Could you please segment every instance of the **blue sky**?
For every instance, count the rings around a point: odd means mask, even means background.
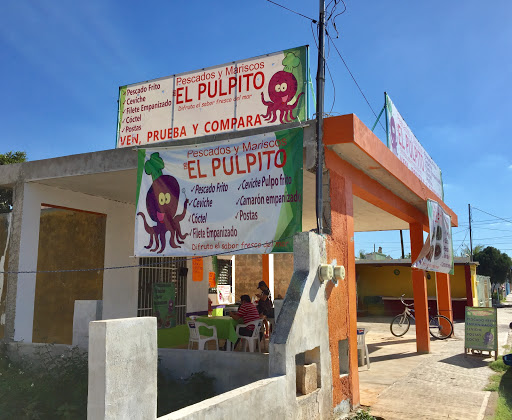
[[[0,103],[2,131],[1,151],[25,150],[31,160],[114,148],[118,86],[215,65],[306,44],[311,45],[311,72],[316,74],[316,48],[309,20],[264,1],[123,1],[91,0],[87,2],[6,0],[0,3],[0,73],[3,99]],[[512,158],[509,123],[512,113],[510,80],[512,73],[512,27],[509,23],[512,5],[509,0],[497,0],[488,5],[472,0],[461,2],[364,1],[346,0],[347,11],[335,19],[340,38],[334,40],[375,111],[380,112],[386,90],[417,137],[443,172],[446,203],[458,214],[460,228],[454,229],[454,248],[458,254],[462,245],[469,244],[467,203],[474,207],[474,244],[492,245],[512,255],[512,200],[509,186],[512,179]],[[371,128],[375,118],[332,46],[328,51],[328,65],[333,81],[327,76],[325,108],[333,114],[354,113]],[[400,256],[399,232],[356,235],[356,254],[360,249],[373,250],[373,244],[394,257]],[[318,1],[280,0],[281,4],[313,18],[318,16]],[[376,134],[385,139],[382,128],[376,127]],[[408,232],[404,232],[407,253],[409,249]],[[335,38],[336,33],[331,24],[329,34]]]

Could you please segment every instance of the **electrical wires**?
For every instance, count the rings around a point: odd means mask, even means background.
[[[317,20],[311,18],[305,15],[288,8],[282,5],[271,0],[266,0],[266,1],[284,9],[291,12],[295,14],[303,17],[310,20],[311,22],[316,24],[317,22]]]

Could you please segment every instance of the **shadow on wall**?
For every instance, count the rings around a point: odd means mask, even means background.
[[[52,270],[94,268],[104,266],[106,219],[105,215],[65,209],[42,207],[41,212],[37,270]],[[36,289],[34,307],[33,342],[68,344],[72,344],[74,304],[76,300],[102,300],[103,271],[97,271],[50,273],[37,273],[36,278]]]

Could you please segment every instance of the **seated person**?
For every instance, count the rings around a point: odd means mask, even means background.
[[[257,290],[258,289],[260,289],[262,292],[263,293],[264,291],[268,292],[267,296],[271,303],[272,303],[272,300],[269,287],[267,285],[264,281],[260,281],[258,284]],[[260,299],[262,294],[257,294],[255,295]]]
[[[270,327],[269,323],[267,319],[274,319],[274,309],[271,301],[269,297],[269,290],[263,289],[262,294],[258,295],[259,299],[257,306],[258,313],[265,318],[263,323],[266,337],[269,337],[270,333]]]
[[[272,302],[269,297],[269,291],[267,290],[263,290],[261,294],[259,296],[259,300],[257,306],[258,314],[263,315],[267,318],[274,318],[274,310]]]
[[[249,295],[241,295],[241,304],[239,308],[238,312],[231,312],[230,316],[235,319],[242,319],[244,324],[254,321],[259,320],[260,316],[256,307],[251,303],[251,299]],[[243,336],[252,336],[254,329],[254,325],[250,325],[248,326],[239,328],[239,334]],[[237,340],[236,346],[240,340]]]

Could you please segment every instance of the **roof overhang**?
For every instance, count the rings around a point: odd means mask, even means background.
[[[355,182],[354,189],[354,196],[364,200],[385,213],[398,217],[398,221],[388,216],[383,220],[382,228],[375,228],[371,230],[387,230],[394,224],[400,225],[399,229],[408,229],[410,220],[404,216],[416,215],[416,219],[420,218],[424,220],[427,216],[427,199],[437,201],[451,217],[452,226],[458,226],[458,216],[438,197],[382,143],[376,135],[353,114],[325,119],[324,132],[324,142],[328,152],[332,150],[339,160],[336,164],[345,171],[351,171],[354,175]],[[378,214],[377,209],[370,209],[374,216]]]
[[[425,201],[429,198],[436,199],[435,195],[408,169],[396,157],[355,115],[325,118],[325,143],[328,153],[334,153],[345,166],[347,170],[362,172],[367,179],[365,185],[354,185],[354,228],[355,232],[409,229],[409,221],[403,216],[411,206],[424,219],[427,213]],[[12,187],[18,182],[33,182],[126,203],[135,204],[136,192],[137,153],[135,149],[123,148],[61,157],[18,164],[0,166],[0,186]],[[303,231],[316,228],[315,201],[315,174],[304,169]],[[156,147],[170,147],[210,142],[276,130],[275,126],[271,129],[257,129],[206,137],[162,143]],[[305,154],[304,161],[311,160],[311,151],[315,149],[315,121],[309,121],[304,124],[305,130],[304,138]],[[372,199],[372,190],[385,190],[394,198],[393,207]],[[457,226],[457,216],[442,202],[441,204],[452,217],[452,225]],[[290,128],[298,124],[292,124],[284,128]]]

